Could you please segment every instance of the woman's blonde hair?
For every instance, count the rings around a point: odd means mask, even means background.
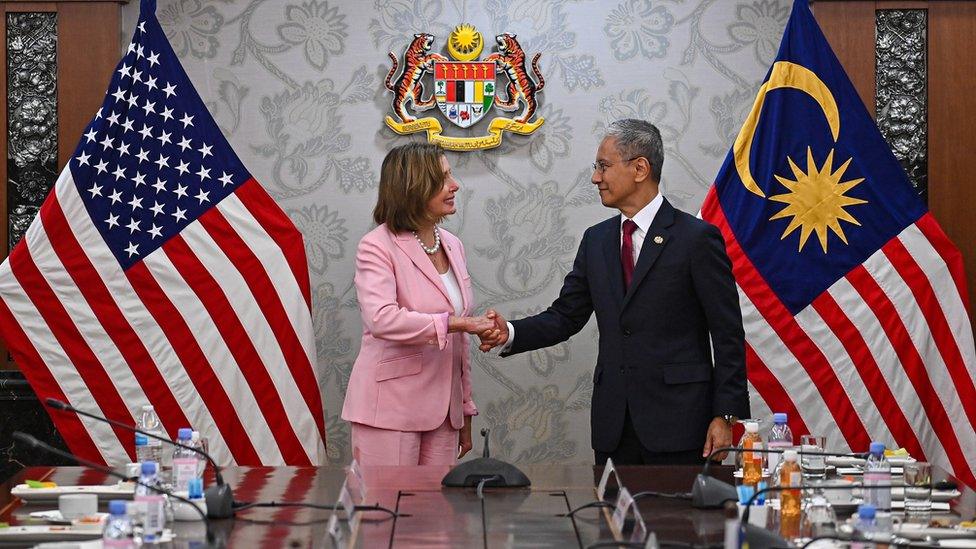
[[[416,230],[422,225],[431,222],[439,222],[440,218],[432,219],[427,209],[428,202],[443,188],[446,175],[441,165],[441,158],[444,154],[443,148],[434,144],[413,142],[395,147],[388,152],[382,163],[377,202],[373,212],[374,221],[378,224],[386,223],[387,227],[394,233]]]

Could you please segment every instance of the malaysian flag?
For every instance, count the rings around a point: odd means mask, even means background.
[[[776,59],[702,209],[702,216],[722,229],[738,286],[747,342],[747,368],[751,388],[771,410],[788,412],[793,432],[827,435],[828,445],[837,450],[866,451],[871,440],[879,440],[943,467],[969,486],[976,487],[976,389],[974,379],[976,357],[961,256],[917,196],[820,31],[805,0],[796,1]]]
[[[262,465],[318,465],[324,461],[325,430],[322,403],[314,365],[315,354],[308,275],[302,235],[248,172],[221,133],[185,73],[157,21],[154,0],[143,0],[137,30],[114,74],[103,103],[28,231],[0,268],[0,330],[20,368],[40,399],[51,397],[132,425],[143,404],[153,404],[167,433],[174,437],[179,427],[192,426],[208,438],[214,458],[221,464]],[[73,453],[94,461],[115,464],[134,461],[133,434],[68,414],[55,412],[51,418]]]

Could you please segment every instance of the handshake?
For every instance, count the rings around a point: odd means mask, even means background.
[[[509,332],[507,323],[503,316],[490,308],[484,315],[471,317],[452,317],[451,331],[461,331],[478,336],[480,340],[479,349],[483,352],[487,352],[495,347],[505,345],[509,338]]]

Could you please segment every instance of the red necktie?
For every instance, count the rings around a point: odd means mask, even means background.
[[[623,222],[623,229],[621,251],[621,263],[623,271],[625,290],[629,287],[632,278],[634,267],[634,253],[633,240],[632,236],[634,232],[638,227],[634,221],[628,219]]]

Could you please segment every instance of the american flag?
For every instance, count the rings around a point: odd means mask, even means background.
[[[750,385],[770,410],[788,412],[794,434],[813,433],[825,436],[835,450],[866,451],[872,439],[907,449],[913,457],[931,461],[976,488],[976,400],[974,343],[961,256],[917,196],[820,31],[805,0],[796,1],[777,56],[738,137],[702,207],[702,217],[722,229],[738,286],[747,342],[747,366]]]
[[[137,30],[113,76],[103,103],[28,231],[0,268],[0,330],[21,370],[40,398],[52,397],[133,425],[143,404],[153,404],[167,433],[174,437],[179,427],[192,426],[206,436],[218,463],[249,465],[318,465],[326,459],[323,407],[316,375],[308,270],[301,234],[241,163],[196,92],[155,18],[155,0],[143,0]],[[72,452],[91,460],[117,465],[134,459],[133,434],[63,412],[51,416]]]

